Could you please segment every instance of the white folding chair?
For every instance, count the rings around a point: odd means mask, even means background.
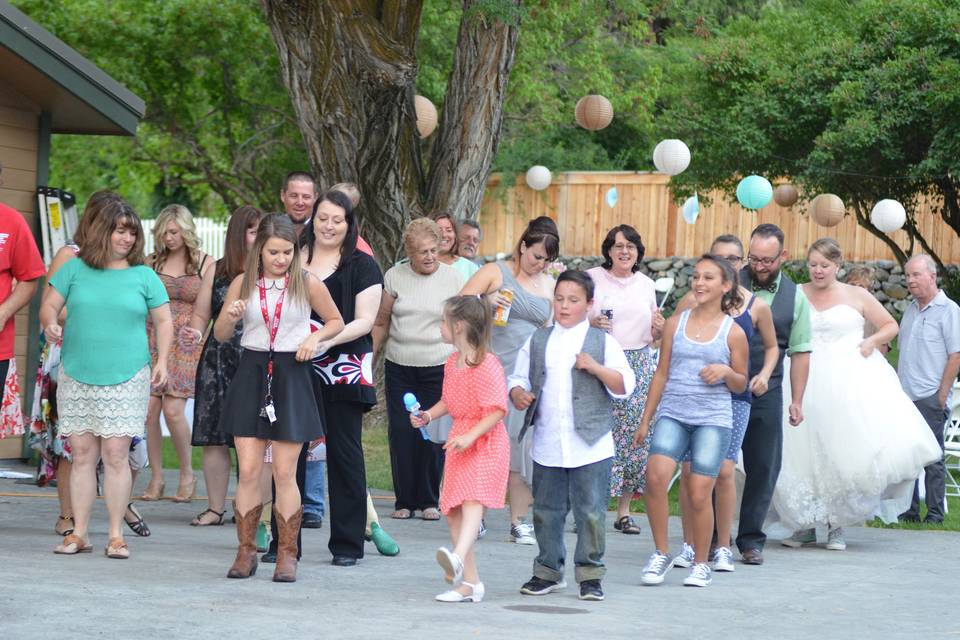
[[[945,481],[945,496],[952,497],[960,497],[960,383],[955,383],[952,391],[950,403],[951,410],[950,415],[945,426],[944,439],[946,476]]]

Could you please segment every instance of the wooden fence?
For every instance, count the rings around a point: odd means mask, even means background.
[[[817,226],[799,203],[792,208],[783,208],[773,203],[755,213],[728,202],[723,194],[713,193],[711,206],[703,206],[695,225],[687,224],[668,190],[668,177],[661,174],[633,172],[573,172],[555,174],[551,186],[542,192],[531,191],[520,176],[513,188],[501,188],[499,177],[493,176],[478,219],[485,235],[479,251],[484,255],[512,251],[530,218],[543,215],[554,218],[560,230],[562,255],[599,255],[601,243],[610,227],[624,223],[633,226],[642,236],[648,257],[693,257],[708,250],[713,238],[724,233],[734,234],[746,241],[753,228],[759,223],[774,223],[782,228],[786,237],[786,247],[791,257],[803,257],[810,243],[821,237],[830,236],[840,241],[846,259],[854,261],[893,259],[893,254],[881,240],[857,224],[852,212],[837,226],[830,228]],[[921,232],[945,263],[960,263],[960,243],[955,232],[935,214],[928,202],[922,200],[916,215]],[[611,187],[616,187],[619,197],[614,207],[608,206],[604,198]],[[901,247],[907,244],[906,232],[899,231],[892,235]]]

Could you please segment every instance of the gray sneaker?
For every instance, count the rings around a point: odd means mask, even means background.
[[[536,544],[536,540],[534,536],[534,526],[521,520],[519,523],[511,526],[510,533],[510,539],[517,544],[530,545]]]
[[[828,541],[826,545],[826,549],[840,551],[846,550],[847,545],[844,538],[843,531],[844,530],[840,527],[829,529],[828,536]]]
[[[684,541],[682,548],[681,553],[674,557],[671,566],[683,568],[688,568],[693,565],[695,558],[695,552],[693,547]]]
[[[683,586],[706,587],[712,582],[712,573],[710,567],[705,563],[694,564],[688,577],[684,579]]]
[[[645,585],[656,585],[661,584],[664,580],[666,575],[673,566],[670,556],[655,550],[649,559],[642,573],[641,582]]]
[[[713,559],[714,567],[714,571],[721,572],[734,572],[735,568],[732,551],[726,547],[718,547],[714,552]]]
[[[781,545],[792,548],[799,548],[806,546],[815,545],[817,541],[815,528],[795,531],[789,538],[782,540]]]

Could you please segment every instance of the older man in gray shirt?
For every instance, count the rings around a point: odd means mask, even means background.
[[[937,265],[929,255],[917,255],[910,259],[905,266],[907,286],[914,299],[903,314],[900,331],[898,372],[904,391],[914,402],[933,432],[943,450],[944,433],[949,395],[960,369],[960,308],[937,287]],[[945,464],[942,456],[939,461],[925,467],[925,484],[927,513],[923,521],[927,523],[942,523],[944,516]],[[915,485],[911,508],[899,516],[903,521],[919,521],[919,490]]]

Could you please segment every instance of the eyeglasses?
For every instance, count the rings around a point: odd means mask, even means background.
[[[729,255],[722,258],[730,263],[735,264],[739,263],[743,261],[743,257],[735,255]]]
[[[637,245],[630,243],[625,244],[615,244],[612,248],[617,251],[627,250],[630,251],[638,251]]]
[[[770,257],[760,257],[749,255],[747,259],[749,263],[754,265],[759,264],[766,266],[771,266],[777,262],[780,258],[780,256]]]

